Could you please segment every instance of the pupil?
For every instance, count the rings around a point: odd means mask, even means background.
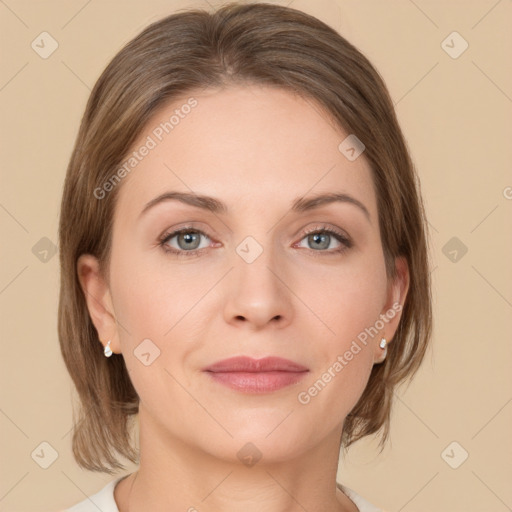
[[[197,238],[197,234],[194,234],[186,233],[182,235],[187,243],[186,246],[187,245],[191,245],[187,242],[194,242],[194,238]]]
[[[312,235],[313,239],[315,242],[315,244],[322,246],[322,249],[323,248],[327,247],[325,245],[325,239],[327,239],[328,235],[322,234],[317,234],[319,233]],[[322,245],[322,237],[324,240],[324,244]],[[316,243],[319,242],[320,242],[320,244]],[[328,244],[327,245],[328,247]]]

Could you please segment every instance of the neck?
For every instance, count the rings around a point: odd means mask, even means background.
[[[325,512],[357,512],[357,506],[336,487],[336,477],[341,430],[337,431],[320,446],[289,459],[278,461],[263,457],[251,466],[250,456],[244,464],[237,457],[221,459],[203,451],[181,439],[170,436],[168,432],[164,436],[140,414],[140,469],[116,486],[115,497],[120,512],[140,512],[148,510],[172,512],[211,512],[215,511],[232,512],[242,510],[246,512],[300,512],[321,510]]]

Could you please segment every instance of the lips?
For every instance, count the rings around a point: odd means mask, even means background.
[[[244,356],[240,356],[220,361],[203,369],[208,376],[215,381],[237,391],[247,393],[268,393],[296,383],[302,379],[309,371],[306,367],[289,360],[277,357],[268,357],[261,359],[255,359]]]
[[[267,357],[260,359],[255,359],[245,356],[239,356],[223,360],[207,367],[202,371],[208,371],[216,373],[221,372],[245,372],[249,373],[283,371],[284,372],[305,372],[309,369],[301,365],[290,360],[278,357]]]

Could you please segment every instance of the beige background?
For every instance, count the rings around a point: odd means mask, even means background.
[[[386,80],[420,176],[432,231],[432,265],[435,323],[433,346],[422,369],[409,388],[399,389],[393,414],[391,443],[378,457],[375,438],[358,442],[340,465],[338,480],[389,511],[500,512],[512,509],[512,445],[510,431],[512,420],[511,324],[512,303],[512,174],[512,142],[511,1],[371,0],[296,0],[283,2],[317,16],[338,30],[368,56]],[[0,285],[2,356],[0,511],[54,511],[81,500],[104,486],[113,477],[81,471],[72,458],[70,444],[72,386],[61,359],[56,330],[59,270],[57,254],[42,252],[56,242],[60,199],[66,166],[90,89],[112,56],[147,24],[183,7],[216,5],[205,1],[109,1],[101,0],[45,1],[1,0],[0,5],[2,49],[0,76],[2,186],[0,200],[2,247]],[[48,31],[60,46],[45,60],[30,47],[42,31]],[[457,58],[450,57],[441,44],[455,30],[470,46]],[[446,41],[452,52],[462,49],[463,41],[452,36]],[[49,462],[52,448],[59,456],[46,470],[39,463]],[[450,467],[462,462],[465,451],[470,455],[456,470]],[[468,248],[461,258],[461,244]]]

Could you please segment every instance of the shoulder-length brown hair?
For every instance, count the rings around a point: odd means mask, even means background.
[[[294,9],[265,3],[243,4],[232,3],[213,12],[190,10],[171,15],[148,26],[113,58],[96,83],[88,101],[67,171],[62,198],[59,229],[61,276],[58,327],[60,346],[65,363],[79,395],[79,416],[74,419],[72,446],[76,462],[85,469],[113,474],[113,469],[126,469],[118,460],[118,454],[138,463],[138,452],[132,445],[129,424],[138,411],[139,398],[129,377],[122,354],[106,359],[91,320],[77,274],[77,261],[80,254],[88,253],[98,257],[104,277],[108,280],[113,215],[120,184],[100,200],[95,191],[112,177],[151,116],[165,103],[195,89],[241,83],[270,85],[288,90],[316,101],[345,132],[356,135],[366,147],[364,156],[370,163],[377,196],[379,223],[388,278],[395,278],[395,257],[405,256],[410,270],[410,286],[398,328],[384,363],[374,365],[366,388],[345,422],[340,446],[345,449],[356,440],[383,429],[381,447],[387,440],[394,387],[415,375],[426,352],[432,329],[431,290],[428,262],[427,228],[419,183],[387,89],[381,77],[364,55],[334,30],[316,18]]]

